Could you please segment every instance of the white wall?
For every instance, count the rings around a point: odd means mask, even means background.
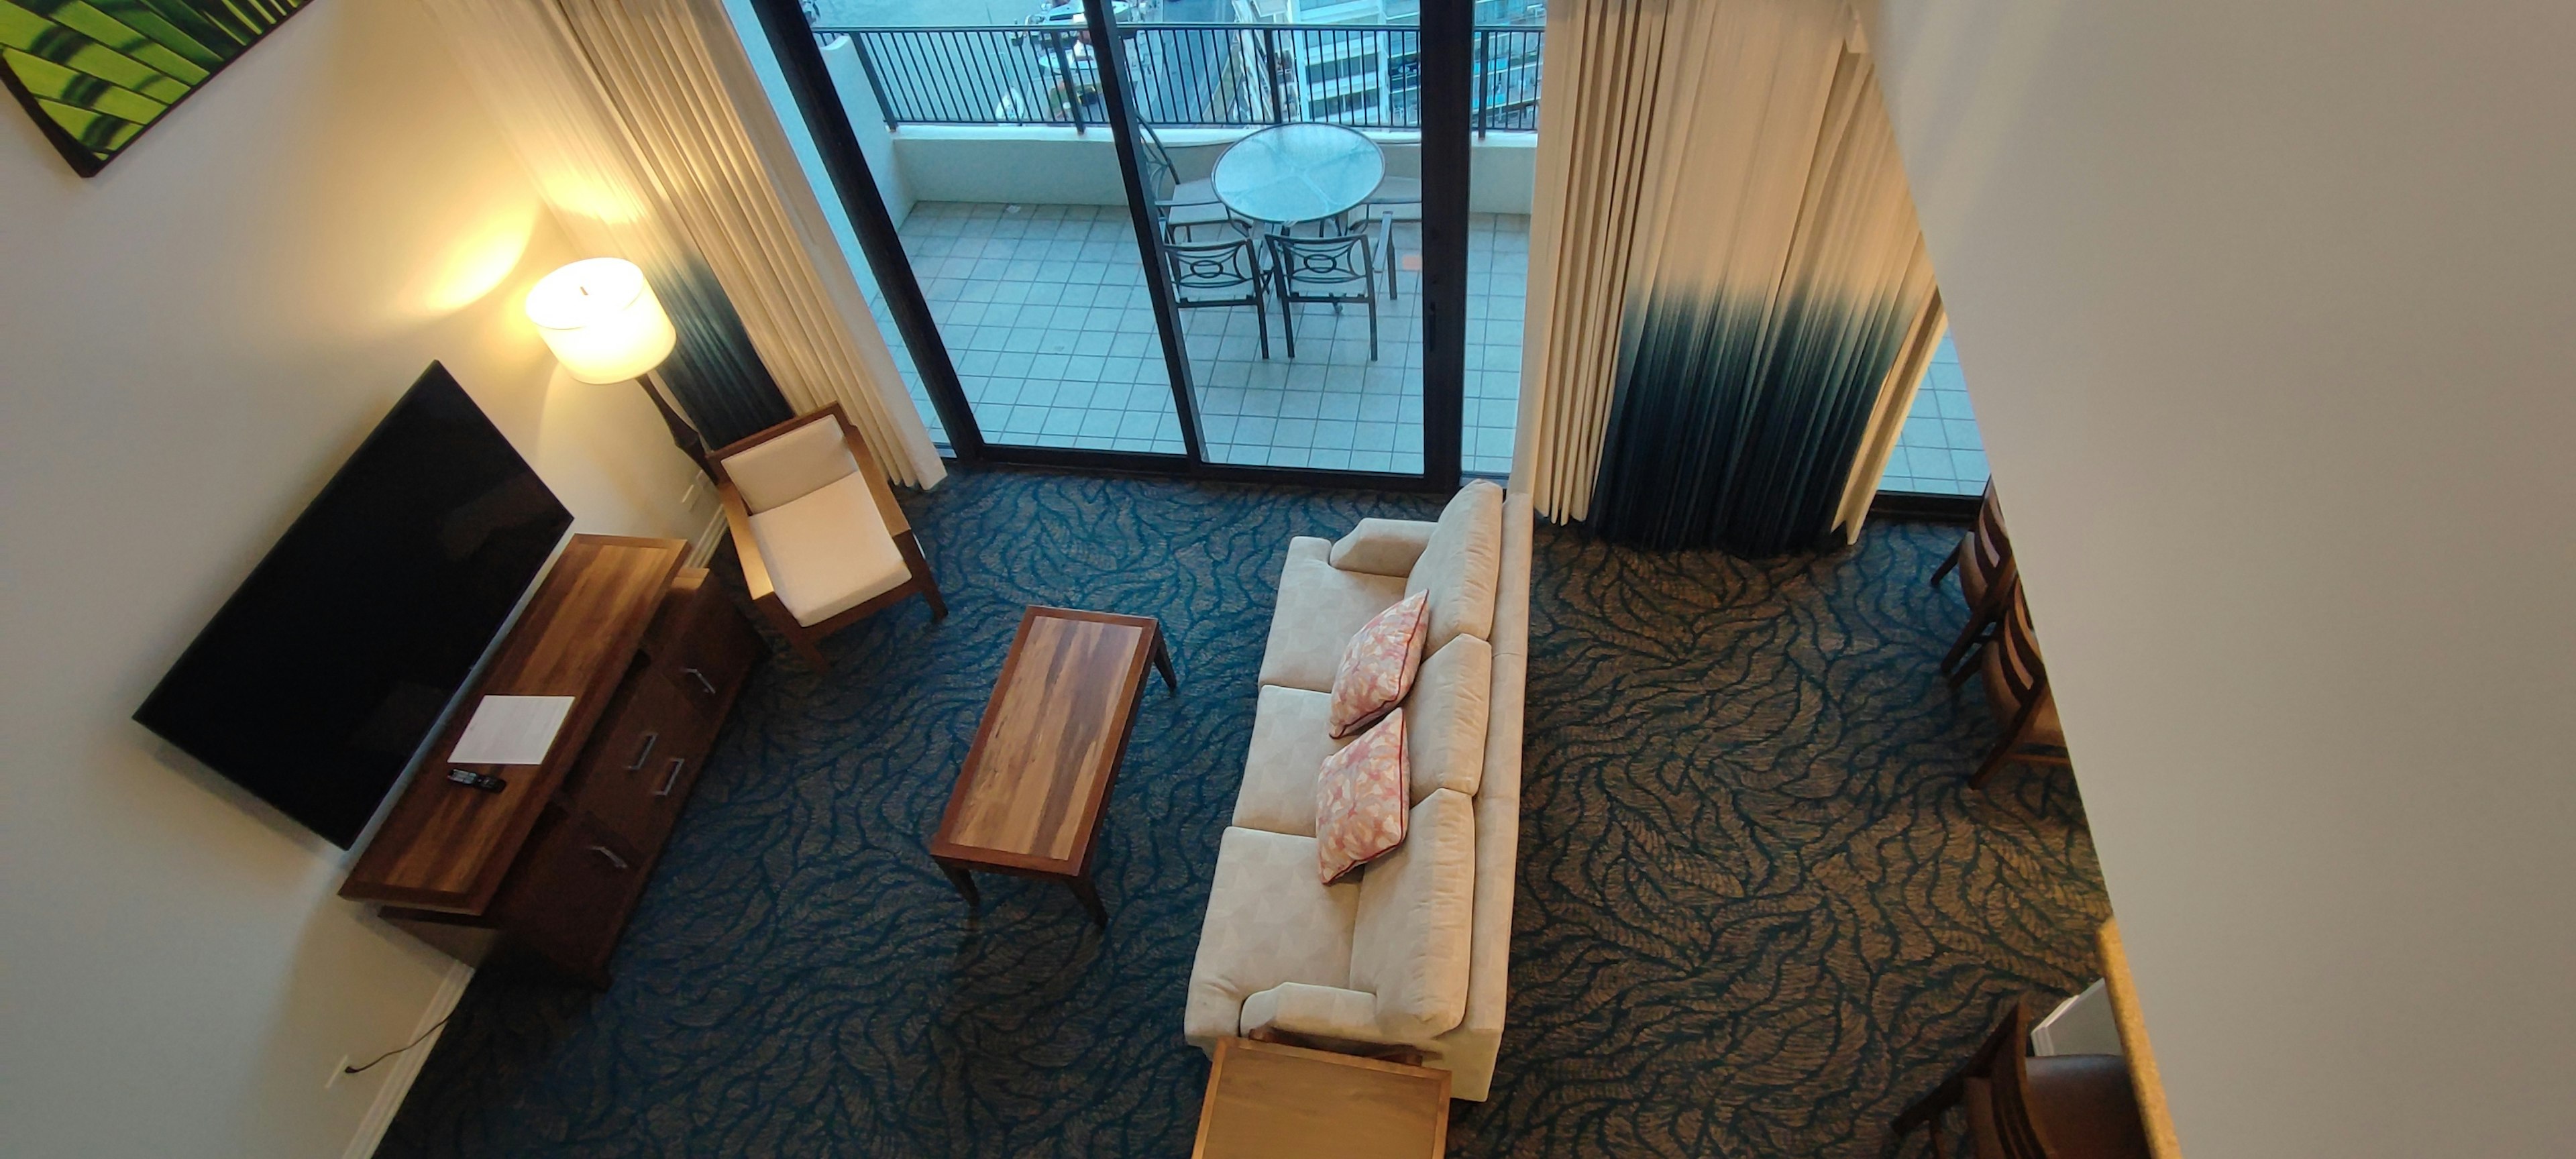
[[[892,143],[892,132],[868,83],[854,44],[846,36],[823,50],[825,63],[889,216],[899,226],[907,217],[916,199],[907,188]],[[757,44],[752,54],[781,120],[793,125],[792,137],[815,187],[829,188],[828,178],[799,111],[784,96],[783,71],[771,76],[778,66],[764,38],[755,40],[751,27],[737,15],[736,27],[744,30],[746,44]],[[747,7],[747,0],[729,0],[730,5]]]
[[[633,387],[587,387],[563,379],[518,310],[526,286],[572,254],[412,3],[317,4],[293,19],[91,181],[74,177],[14,106],[0,114],[0,545],[0,988],[0,1155],[337,1157],[348,1144],[390,1066],[323,1090],[337,1061],[402,1045],[447,969],[444,959],[333,897],[348,857],[152,739],[126,716],[302,505],[429,360],[443,359],[591,530],[689,535],[702,523],[679,504],[693,472]]]
[[[2567,450],[2576,406],[2576,5],[2479,0],[2439,4],[2321,0],[2086,5],[1995,0],[1884,0],[1873,28],[1889,102],[2022,566],[2184,1150],[2192,1156],[2563,1156],[2576,1135],[2576,764],[2576,485]]]

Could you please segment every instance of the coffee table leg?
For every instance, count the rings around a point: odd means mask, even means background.
[[[943,872],[971,908],[980,907],[980,895],[968,871],[960,866],[941,861],[940,866]]]
[[[1065,884],[1083,905],[1097,924],[1104,928],[1107,924],[1107,915],[1094,887],[1088,880],[1079,878],[1066,878]]]
[[[1152,658],[1158,671],[1166,683],[1168,692],[1177,696],[1177,684],[1172,663],[1163,633],[1158,629],[1155,634]]]

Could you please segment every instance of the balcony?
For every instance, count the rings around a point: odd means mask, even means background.
[[[986,438],[1027,445],[1182,453],[1163,354],[1137,263],[1130,218],[1115,206],[935,201],[916,203],[898,228]],[[1182,323],[1210,459],[1232,464],[1417,473],[1422,469],[1420,295],[1415,277],[1400,271],[1398,296],[1379,303],[1380,357],[1368,358],[1366,319],[1357,309],[1302,306],[1296,320],[1298,356],[1289,358],[1274,304],[1269,322],[1273,356],[1264,360],[1249,310],[1183,310]],[[1508,474],[1517,409],[1528,216],[1478,213],[1471,218],[1471,257],[1463,466],[1470,474]],[[907,355],[897,354],[914,400],[939,441],[946,438]],[[872,307],[883,316],[883,302],[870,285]]]
[[[1089,46],[1078,33],[1052,28],[842,28],[817,25],[836,84],[985,438],[1011,444],[1179,454],[1183,450],[1165,362]],[[1378,355],[1370,358],[1364,306],[1297,306],[1295,358],[1288,357],[1277,302],[1266,305],[1272,351],[1263,359],[1251,308],[1182,310],[1182,330],[1209,458],[1219,463],[1419,473],[1423,439],[1419,226],[1396,225],[1393,294],[1377,277]],[[1391,176],[1419,176],[1418,109],[1413,100],[1414,30],[1397,26],[1135,25],[1125,40],[1139,108],[1171,155],[1180,181],[1204,176],[1229,144],[1267,125],[1315,119],[1355,128],[1379,144]],[[1479,30],[1477,103],[1470,180],[1471,227],[1464,465],[1472,473],[1507,474],[1515,421],[1535,142],[1538,30]],[[898,333],[884,327],[919,410],[939,442],[947,438]],[[880,320],[890,315],[854,244],[850,253]]]

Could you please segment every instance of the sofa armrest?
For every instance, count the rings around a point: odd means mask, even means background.
[[[1365,518],[1351,531],[1333,544],[1329,558],[1332,565],[1343,570],[1391,576],[1408,576],[1425,548],[1438,524],[1421,521]]]
[[[1253,994],[1244,999],[1239,1030],[1247,1037],[1266,1030],[1311,1037],[1373,1043],[1388,1041],[1375,1020],[1375,997],[1367,993],[1340,988],[1289,982]]]

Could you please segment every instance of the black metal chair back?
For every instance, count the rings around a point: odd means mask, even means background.
[[[1134,123],[1139,132],[1138,140],[1141,147],[1138,154],[1148,197],[1158,200],[1169,198],[1179,185],[1176,164],[1150,123],[1138,117]]]
[[[1206,244],[1166,241],[1161,247],[1166,259],[1174,305],[1180,309],[1247,306],[1254,308],[1262,358],[1269,358],[1263,273],[1254,244],[1249,239],[1238,238],[1226,241]]]
[[[1368,308],[1371,361],[1378,358],[1378,325],[1375,288],[1376,267],[1375,229],[1364,229],[1354,232],[1304,238],[1281,234],[1270,235],[1272,270],[1282,303],[1283,329],[1289,358],[1296,357],[1292,305],[1309,303],[1360,304]]]

